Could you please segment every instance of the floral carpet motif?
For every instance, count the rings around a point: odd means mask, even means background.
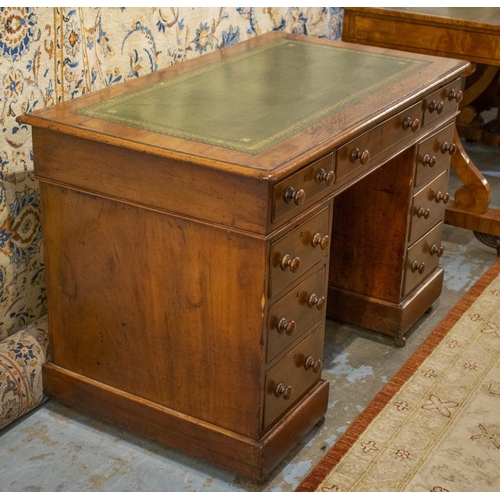
[[[47,356],[48,338],[46,316],[13,335],[6,341],[0,343],[0,429],[40,404],[43,398],[42,375],[42,366],[45,362]]]
[[[406,491],[415,492],[438,491],[500,491],[500,356],[500,261],[499,259],[469,291],[373,401],[353,423],[342,437],[300,485],[296,491]]]

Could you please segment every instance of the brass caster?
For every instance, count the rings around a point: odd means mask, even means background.
[[[395,337],[394,340],[395,345],[398,347],[404,347],[406,343],[406,339],[403,337]]]

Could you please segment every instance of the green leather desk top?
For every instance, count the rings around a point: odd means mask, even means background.
[[[431,62],[398,56],[353,50],[294,40],[282,39],[227,58],[138,90],[77,110],[79,114],[141,129],[253,154],[257,154],[354,103],[359,102],[375,92],[418,72]]]

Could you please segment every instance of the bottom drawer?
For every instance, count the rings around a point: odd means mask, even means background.
[[[440,222],[407,250],[407,254],[405,268],[405,279],[404,283],[403,296],[405,296],[411,291],[437,268],[439,263],[439,258],[443,252],[441,245],[441,238],[442,222]]]
[[[268,429],[320,380],[323,350],[324,325],[321,325],[277,363],[267,371],[265,382],[264,416],[263,421],[264,430]]]

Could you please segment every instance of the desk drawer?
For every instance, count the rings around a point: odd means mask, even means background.
[[[450,155],[455,152],[456,146],[453,142],[454,124],[451,124],[446,127],[426,140],[419,144],[418,148],[415,181],[415,186],[418,186],[438,173],[449,166],[450,162]]]
[[[276,184],[273,189],[272,222],[276,221],[283,217],[292,213],[296,210],[298,211],[306,200],[311,200],[321,195],[332,191],[335,178],[334,154],[330,153],[319,160],[305,167],[295,174]]]
[[[417,285],[423,281],[438,267],[439,259],[443,252],[441,245],[441,238],[442,222],[440,222],[424,236],[408,249],[405,268],[405,278],[403,292],[404,297],[413,290]]]
[[[323,350],[324,325],[322,325],[293,349],[275,365],[267,371],[265,381],[264,414],[263,424],[265,431],[276,422],[283,415],[320,380]]]
[[[461,88],[461,79],[458,79],[453,82],[440,89],[424,99],[423,104],[424,113],[423,118],[423,124],[427,125],[442,116],[457,110],[459,102],[461,102],[463,95]]]
[[[410,244],[427,231],[444,216],[445,206],[449,199],[449,194],[447,190],[448,184],[448,170],[445,170],[434,180],[419,191],[413,196],[413,200],[411,212],[412,216],[411,221],[409,239]]]
[[[395,116],[376,126],[338,149],[337,154],[337,182],[355,172],[363,168],[368,168],[373,161],[382,153],[406,138],[419,129],[422,121],[422,117],[421,102],[420,102],[406,109]]]
[[[268,315],[267,354],[266,358],[268,362],[299,338],[315,323],[325,317],[326,305],[326,268],[325,266],[311,276],[307,278],[269,308]]]
[[[304,273],[328,254],[330,243],[330,207],[325,207],[322,211],[304,222],[281,238],[271,244],[270,255],[270,272],[269,297],[273,296],[295,280],[301,277]]]

